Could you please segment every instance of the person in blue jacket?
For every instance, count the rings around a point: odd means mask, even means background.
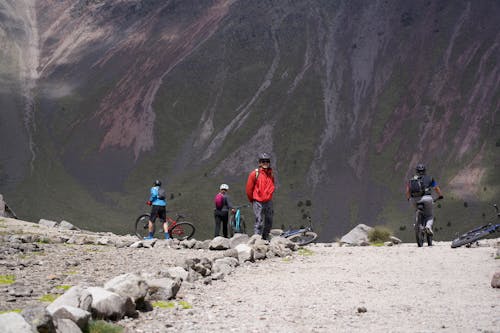
[[[162,184],[160,180],[156,180],[153,186],[150,191],[150,197],[147,203],[151,208],[150,218],[148,226],[149,234],[145,239],[148,240],[153,239],[154,229],[154,224],[157,217],[162,222],[164,231],[165,239],[169,239],[168,226],[166,222],[166,206],[167,204],[165,196],[165,191],[161,187]]]

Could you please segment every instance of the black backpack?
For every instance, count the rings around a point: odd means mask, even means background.
[[[428,192],[430,184],[428,177],[424,176],[415,176],[409,180],[409,189],[411,197],[418,197],[422,196]]]
[[[158,193],[157,198],[161,200],[165,200],[166,198],[166,193],[164,189],[160,187],[158,190]]]

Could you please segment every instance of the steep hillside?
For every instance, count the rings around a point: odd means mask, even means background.
[[[15,212],[28,218],[64,218],[93,229],[129,232],[134,217],[143,211],[148,189],[155,178],[163,179],[170,194],[170,209],[187,213],[208,238],[212,229],[212,197],[221,182],[229,183],[234,203],[243,203],[246,175],[255,165],[258,151],[270,151],[279,184],[275,202],[277,226],[298,225],[310,213],[324,240],[332,240],[358,223],[385,224],[399,232],[402,238],[411,238],[411,212],[403,196],[403,184],[417,162],[423,161],[442,186],[446,199],[438,213],[438,237],[445,238],[479,222],[488,202],[498,201],[500,178],[499,166],[500,42],[498,1],[260,1],[212,0],[208,1],[102,0],[58,1],[0,0],[2,57],[0,70],[2,118],[2,144],[0,148],[0,186]]]

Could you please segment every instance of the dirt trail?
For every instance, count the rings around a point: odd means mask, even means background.
[[[172,325],[172,329],[195,332],[334,332],[500,332],[500,290],[492,288],[490,284],[493,273],[500,270],[500,260],[494,260],[494,247],[483,247],[451,249],[449,242],[441,242],[430,248],[417,248],[415,244],[406,244],[394,247],[326,247],[320,244],[312,247],[313,255],[293,257],[290,261],[279,259],[242,267],[224,281],[216,281],[213,285],[186,292],[186,298],[194,307],[189,311],[178,311],[173,321],[169,317],[161,326]],[[361,313],[357,311],[362,306],[368,311]]]

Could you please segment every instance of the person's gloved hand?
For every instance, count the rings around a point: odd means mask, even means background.
[[[440,200],[444,199],[443,195],[440,195],[438,198],[438,200]]]
[[[146,203],[149,207],[150,206],[152,205],[152,202],[148,200]]]

